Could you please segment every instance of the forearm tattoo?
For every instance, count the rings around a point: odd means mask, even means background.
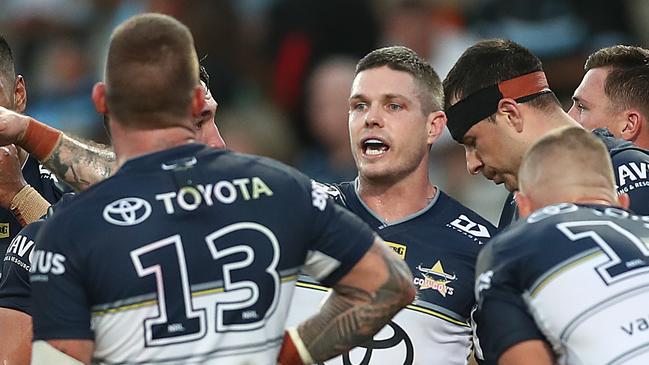
[[[303,323],[298,329],[301,338],[314,360],[320,362],[345,352],[368,341],[377,332],[408,302],[404,302],[404,292],[412,287],[409,268],[395,256],[391,257],[382,253],[383,259],[389,271],[388,278],[374,294],[359,288],[348,286],[338,285],[323,307],[320,313]]]
[[[84,190],[91,185],[108,177],[112,174],[116,166],[116,161],[115,154],[111,151],[109,147],[89,141],[83,141],[74,139],[64,136],[59,143],[48,160],[44,162],[44,166],[52,171],[55,175],[69,184],[76,190]]]

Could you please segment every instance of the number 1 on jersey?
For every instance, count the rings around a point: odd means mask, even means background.
[[[187,266],[180,236],[175,235],[144,246],[131,252],[131,258],[140,277],[155,275],[158,299],[159,317],[145,319],[144,324],[145,342],[147,346],[157,346],[191,341],[201,338],[206,332],[206,318],[205,309],[195,311],[192,307],[190,286],[187,274]],[[167,258],[161,263],[160,258]],[[168,258],[175,258],[175,261]]]
[[[643,241],[627,230],[612,221],[579,221],[577,222],[568,222],[557,224],[557,228],[571,240],[576,241],[585,238],[590,238],[600,247],[609,258],[609,262],[603,264],[596,268],[597,272],[607,284],[612,284],[618,281],[641,272],[649,271],[649,249]]]

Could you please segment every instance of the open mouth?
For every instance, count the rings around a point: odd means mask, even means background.
[[[379,156],[385,154],[391,147],[383,141],[377,138],[368,138],[363,141],[362,144],[363,153],[368,156]]]

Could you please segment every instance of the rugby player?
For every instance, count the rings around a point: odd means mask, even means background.
[[[30,295],[31,288],[28,275],[36,234],[42,225],[43,221],[39,221],[32,226],[28,225],[16,236],[12,238],[10,247],[4,255],[0,279],[0,360],[16,365],[29,364],[30,358],[32,333]],[[45,154],[50,157],[41,157],[48,165],[53,167],[72,184],[79,189],[85,189],[90,185],[110,175],[115,168],[115,155],[109,148],[89,141],[76,140],[43,124],[32,120],[27,116],[5,110],[5,126],[10,126],[14,134],[25,134],[16,132],[24,125],[24,130],[30,125],[38,131],[29,135],[32,140],[22,137],[23,144],[29,148],[34,146],[33,141],[53,141],[47,145],[52,149]],[[209,74],[201,65],[199,76],[206,91],[205,106],[194,122],[197,133],[197,141],[207,144],[215,148],[225,148],[224,143],[215,124],[215,115],[217,104],[209,90]],[[22,179],[17,151],[14,146],[10,145],[0,149],[0,165],[3,173],[0,177],[0,196],[14,197]],[[39,207],[39,211],[46,208],[49,203],[39,206],[39,196],[31,196],[21,205],[29,207]]]
[[[629,141],[642,148],[649,148],[649,91],[649,50],[635,46],[616,45],[598,50],[589,56],[584,67],[586,72],[580,84],[574,92],[572,106],[568,113],[586,129],[606,128],[616,137]]]
[[[472,175],[481,173],[496,184],[503,184],[510,192],[500,217],[499,228],[508,226],[517,216],[513,192],[518,189],[518,171],[523,154],[537,140],[553,129],[568,126],[580,126],[562,108],[559,102],[550,89],[539,59],[528,50],[513,41],[495,39],[482,41],[468,48],[458,60],[444,81],[445,105],[448,121],[447,125],[454,139],[465,147],[467,169]],[[614,138],[607,130],[594,130],[604,142],[609,150],[617,183],[618,192],[631,195],[631,210],[641,214],[649,214],[649,176],[643,173],[649,163],[649,154],[630,143]]]
[[[470,315],[474,303],[473,288],[475,263],[479,250],[496,230],[490,223],[443,192],[428,179],[429,149],[440,136],[446,124],[446,117],[442,109],[442,83],[430,65],[409,48],[396,46],[374,50],[358,62],[349,100],[349,129],[352,151],[359,174],[355,181],[327,186],[330,194],[336,201],[360,217],[379,233],[410,268],[417,291],[417,298],[373,339],[350,352],[331,360],[326,364],[428,364],[432,363],[465,364],[472,350]],[[307,276],[301,276],[289,315],[289,323],[295,323],[316,312],[319,305],[327,295],[327,289]]]
[[[10,146],[1,150],[3,173],[0,179],[0,251],[4,252],[13,238],[23,226],[38,219],[46,213],[48,205],[58,200],[63,193],[64,188],[56,183],[55,179],[48,170],[44,169],[35,158],[19,147]],[[25,112],[27,95],[24,78],[16,74],[14,62],[11,50],[5,39],[0,36],[0,108],[14,114]]]
[[[649,217],[635,215],[626,209],[629,203],[627,194],[617,194],[610,156],[603,143],[584,129],[568,127],[556,130],[539,139],[524,156],[518,176],[519,182],[516,202],[522,219],[490,241],[482,251],[478,260],[476,290],[478,305],[476,316],[479,343],[486,362],[504,365],[598,364],[649,364],[649,334],[647,330],[647,304],[649,300],[649,254],[646,242],[649,232]]]
[[[186,363],[271,364],[278,360],[283,365],[321,362],[366,341],[415,296],[409,269],[361,220],[329,201],[325,192],[304,175],[275,161],[196,144],[195,122],[205,104],[205,92],[197,77],[198,62],[189,30],[175,19],[160,14],[142,14],[123,22],[111,35],[104,82],[95,85],[92,98],[99,113],[107,114],[119,170],[111,177],[84,192],[60,212],[52,216],[38,234],[30,272],[34,334],[31,364],[148,363]],[[296,327],[283,330],[296,276],[301,269],[335,290],[321,311]]]

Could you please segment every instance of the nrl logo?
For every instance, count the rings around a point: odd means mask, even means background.
[[[444,297],[453,295],[455,289],[447,285],[458,278],[454,274],[452,275],[445,272],[440,259],[430,268],[424,268],[421,264],[417,266],[417,268],[423,276],[423,279],[418,277],[413,279],[414,284],[419,286],[419,290],[432,289],[437,291]]]

